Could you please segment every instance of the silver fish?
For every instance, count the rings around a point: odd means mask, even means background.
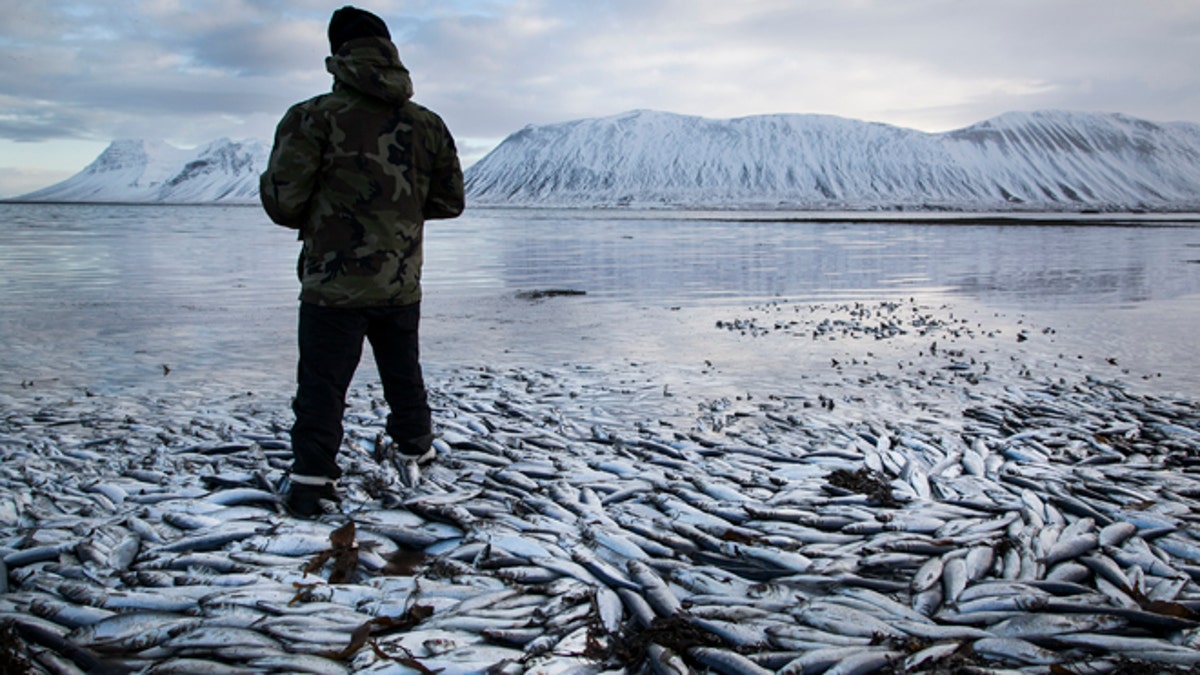
[[[769,675],[771,672],[743,656],[734,652],[708,647],[690,647],[687,653],[701,663],[719,672],[729,675]]]
[[[972,649],[978,654],[987,658],[995,659],[1019,665],[1047,665],[1060,663],[1064,658],[1056,653],[1019,638],[996,637],[979,639],[972,643]]]

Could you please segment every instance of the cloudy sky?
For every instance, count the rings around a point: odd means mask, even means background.
[[[385,18],[415,81],[416,100],[441,113],[457,138],[466,164],[524,125],[602,116],[642,108],[721,118],[768,113],[823,113],[932,131],[958,128],[1012,110],[1061,109],[1126,113],[1156,121],[1200,121],[1200,3],[1196,0],[362,0],[358,5]],[[154,138],[188,148],[220,137],[269,139],[279,117],[290,104],[329,89],[325,69],[327,18],[342,3],[307,0],[0,0],[0,198],[50,185],[81,170],[115,138]]]

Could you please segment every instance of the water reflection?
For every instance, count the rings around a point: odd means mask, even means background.
[[[709,342],[712,319],[757,303],[785,298],[792,302],[867,301],[916,295],[1004,310],[1065,314],[1082,308],[1079,331],[1095,341],[1124,341],[1170,361],[1200,326],[1200,318],[1177,307],[1200,292],[1199,231],[1191,227],[1128,227],[996,226],[890,223],[727,222],[664,213],[625,219],[594,212],[475,211],[458,220],[431,223],[427,231],[425,334],[433,360],[473,364],[513,354],[571,356],[585,349],[590,358],[621,360],[638,348],[653,358],[670,360],[670,331],[693,330],[692,342]],[[294,366],[295,260],[299,247],[292,232],[272,225],[257,207],[0,205],[0,393],[29,380],[54,380],[81,386],[140,386],[163,381],[162,364],[172,367],[170,382],[218,382],[234,388],[289,387]],[[580,289],[588,294],[567,304],[537,306],[514,300],[517,290]],[[1162,328],[1159,343],[1144,345],[1137,335],[1149,324]],[[1134,323],[1111,313],[1127,306],[1139,309]]]
[[[671,303],[758,299],[782,296],[814,300],[944,289],[948,293],[1013,307],[1040,309],[1085,305],[1109,305],[1172,298],[1200,291],[1200,276],[1186,258],[1186,248],[1200,240],[1200,233],[1192,227],[1133,228],[869,224],[816,224],[796,223],[548,218],[522,223],[515,214],[508,219],[469,221],[440,232],[449,240],[488,238],[491,249],[503,252],[490,263],[490,273],[511,288],[570,286],[602,296]],[[430,271],[439,282],[454,285],[452,259]]]

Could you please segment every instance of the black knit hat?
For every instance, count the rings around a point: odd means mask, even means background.
[[[369,37],[379,37],[387,39],[391,37],[385,22],[379,17],[367,11],[350,6],[345,6],[333,13],[328,29],[331,53],[336,54],[343,44],[354,39]]]

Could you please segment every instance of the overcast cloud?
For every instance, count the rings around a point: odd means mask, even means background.
[[[1200,121],[1200,3],[1190,0],[639,0],[365,0],[357,4],[384,17],[415,80],[416,100],[441,113],[458,139],[467,164],[524,125],[610,115],[637,107],[721,118],[768,113],[823,113],[932,131],[959,128],[1008,111],[1053,108],[1124,113],[1157,121]],[[79,171],[114,138],[159,138],[187,147],[222,137],[270,139],[276,121],[291,103],[328,90],[326,26],[338,3],[297,0],[148,0],[124,3],[61,0],[0,0],[0,198],[36,189]]]

